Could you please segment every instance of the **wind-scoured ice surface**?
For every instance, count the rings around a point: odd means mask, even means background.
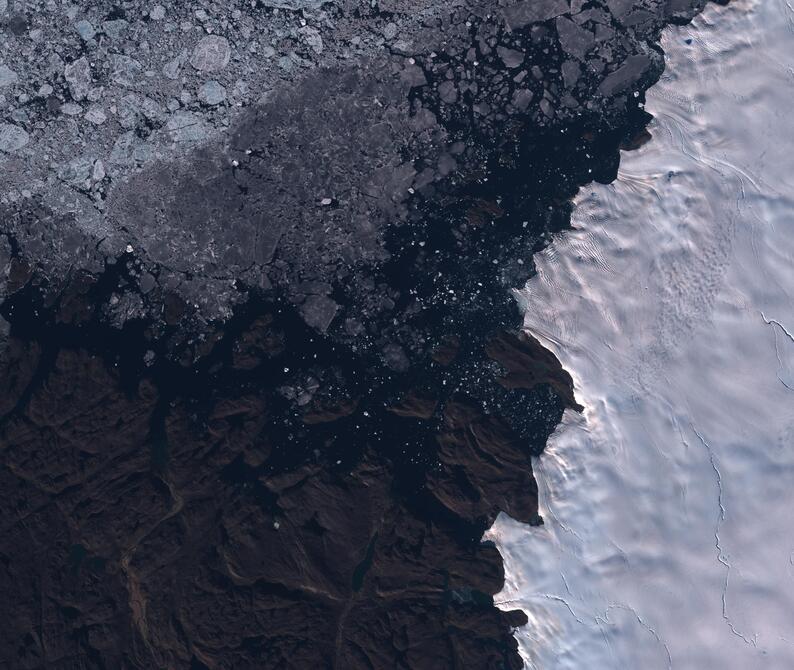
[[[507,582],[497,599],[505,609],[522,607],[531,623],[518,632],[527,666],[546,670],[592,668],[794,669],[794,197],[794,10],[785,0],[741,1],[726,7],[712,6],[690,26],[667,30],[664,42],[668,65],[664,78],[647,95],[654,139],[638,151],[624,154],[618,181],[580,192],[573,227],[537,258],[539,273],[518,296],[526,311],[525,327],[549,345],[575,379],[577,400],[587,407],[582,417],[569,413],[536,466],[545,526],[531,529],[502,515],[490,532],[506,561]]]

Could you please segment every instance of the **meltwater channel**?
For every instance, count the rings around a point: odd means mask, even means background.
[[[489,533],[505,558],[507,581],[497,600],[504,609],[524,608],[531,623],[517,632],[528,669],[794,669],[794,155],[794,4],[789,0],[738,0],[725,7],[711,5],[692,25],[668,29],[663,42],[668,64],[664,78],[649,92],[646,108],[653,114],[652,140],[636,151],[624,154],[618,179],[612,185],[587,187],[577,197],[573,226],[537,258],[538,275],[516,295],[525,312],[525,327],[551,347],[575,380],[577,399],[587,408],[582,416],[570,413],[535,464],[545,525],[530,529],[502,515]]]

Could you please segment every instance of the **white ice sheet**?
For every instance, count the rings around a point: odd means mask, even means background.
[[[529,669],[794,669],[794,11],[790,0],[738,0],[727,7],[711,6],[689,27],[668,29],[663,44],[669,60],[665,77],[649,94],[647,107],[654,115],[653,140],[638,151],[624,154],[617,182],[585,188],[578,197],[573,231],[560,235],[538,259],[539,273],[517,296],[526,311],[525,327],[543,339],[571,372],[585,416],[569,414],[536,465],[545,527],[527,528],[502,515],[490,532],[506,559],[507,584],[497,599],[505,609],[524,608],[531,622],[518,633]]]

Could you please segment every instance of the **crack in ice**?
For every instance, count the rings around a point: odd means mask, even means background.
[[[530,594],[525,598],[517,598],[495,601],[495,604],[499,606],[511,604],[518,604],[520,605],[528,599],[537,598],[541,598],[563,604],[575,620],[582,625],[587,625],[587,622],[581,619],[574,611],[572,607],[567,600],[555,594],[539,593],[533,593],[535,594]]]
[[[609,612],[613,609],[619,609],[627,611],[633,614],[641,626],[650,633],[653,638],[665,649],[668,661],[668,670],[672,670],[672,656],[669,648],[667,644],[659,635],[653,627],[646,623],[637,611],[632,607],[628,605],[620,603],[612,603],[606,609],[602,617],[596,616],[596,622],[602,621],[605,623],[609,623]]]
[[[762,310],[760,313],[762,318],[767,325],[773,326],[777,326],[786,336],[790,340],[794,343],[794,334],[785,327],[779,320],[772,318],[767,318]]]
[[[543,511],[549,515],[563,531],[575,537],[584,545],[584,539],[578,534],[576,530],[566,525],[556,514],[550,505],[547,505]],[[536,470],[538,474],[544,481],[546,491],[552,491],[542,460],[538,460],[536,464]]]
[[[770,319],[766,317],[763,311],[760,312],[763,321],[773,329],[776,356],[778,363],[781,368],[785,367],[780,355],[780,350],[778,344],[778,329],[790,340],[794,343],[794,335],[779,321],[775,319]],[[781,378],[780,374],[776,372],[776,377],[785,388],[791,391],[794,391],[793,387]],[[775,326],[779,327],[776,330]]]
[[[534,597],[541,597],[551,601],[558,602],[562,603],[577,622],[582,625],[587,625],[587,623],[583,620],[576,614],[571,606],[566,599],[556,595],[552,594],[534,594]]]
[[[720,528],[726,517],[726,511],[723,501],[723,486],[722,475],[720,471],[712,448],[694,426],[690,424],[693,431],[706,450],[713,470],[715,474],[718,491],[719,516],[714,530],[715,546],[717,550],[717,560],[726,568],[725,577],[722,593],[722,616],[732,633],[743,640],[747,644],[756,647],[757,633],[753,638],[749,638],[737,630],[728,614],[727,601],[727,594],[732,567],[723,550],[720,535]]]

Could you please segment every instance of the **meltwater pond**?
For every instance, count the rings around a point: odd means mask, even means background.
[[[789,0],[740,0],[725,7],[711,5],[692,25],[668,30],[663,43],[669,64],[664,78],[648,93],[653,139],[638,151],[624,154],[618,180],[611,185],[587,187],[578,197],[573,226],[537,258],[539,274],[517,295],[526,313],[524,325],[554,351],[575,380],[577,400],[587,407],[582,416],[569,414],[536,464],[544,526],[530,529],[502,515],[489,533],[505,557],[507,581],[497,600],[504,609],[525,608],[531,623],[518,631],[527,667],[550,670],[574,668],[794,669],[794,115],[794,9]]]

